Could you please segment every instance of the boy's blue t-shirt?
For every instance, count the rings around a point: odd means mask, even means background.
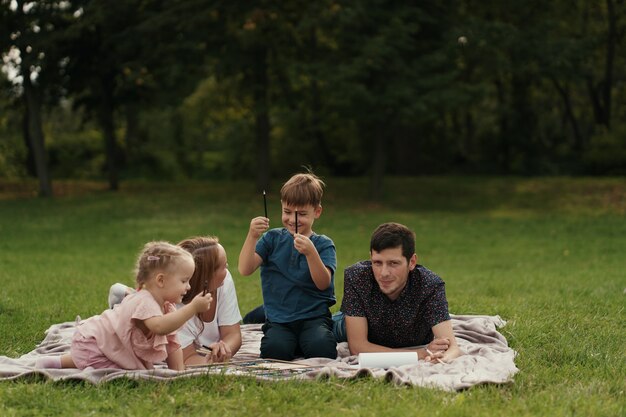
[[[319,254],[324,265],[331,270],[331,285],[323,291],[318,289],[312,279],[306,257],[298,252],[294,247],[293,236],[284,228],[278,228],[267,231],[259,240],[256,245],[255,251],[263,260],[261,267],[262,290],[266,315],[269,321],[277,323],[286,323],[321,316],[328,313],[330,307],[336,303],[334,291],[334,273],[336,269],[336,252],[334,244],[331,239],[324,235],[311,234],[310,238]]]

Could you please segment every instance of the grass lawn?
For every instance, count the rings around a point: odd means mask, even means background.
[[[369,233],[381,222],[398,221],[416,230],[419,261],[445,279],[451,313],[499,315],[509,323],[501,330],[518,353],[515,383],[504,386],[479,386],[457,394],[412,387],[398,387],[376,380],[269,383],[233,377],[201,377],[167,383],[118,381],[95,387],[85,383],[24,380],[0,383],[0,416],[52,415],[77,415],[354,416],[626,416],[626,179],[512,178],[387,178],[384,198],[376,203],[366,201],[366,179],[328,179],[322,217],[315,223],[314,231],[329,235],[336,244],[339,262],[336,277],[337,311],[343,292],[343,268],[368,256]],[[33,184],[0,183],[0,355],[17,357],[33,349],[51,324],[100,313],[106,306],[107,290],[113,282],[133,283],[132,270],[136,255],[146,241],[160,239],[176,242],[193,234],[218,234],[229,256],[230,268],[236,283],[242,314],[262,302],[258,272],[252,277],[239,277],[235,263],[251,217],[263,214],[263,198],[246,182],[164,183],[125,183],[118,193],[104,192],[104,184],[68,183],[56,184],[59,196],[49,201],[32,197]],[[279,183],[268,195],[268,207],[273,228],[280,226]]]

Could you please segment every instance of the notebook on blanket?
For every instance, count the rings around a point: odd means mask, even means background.
[[[160,380],[219,373],[235,377],[246,376],[264,380],[316,380],[330,378],[358,378],[363,377],[382,378],[394,384],[431,387],[451,391],[463,389],[479,384],[499,384],[510,383],[518,370],[514,363],[515,351],[509,347],[506,339],[497,329],[507,324],[498,316],[452,315],[452,323],[457,342],[465,354],[450,363],[431,364],[421,361],[417,363],[390,368],[358,367],[358,356],[351,356],[346,343],[337,344],[337,359],[313,358],[287,363],[260,359],[259,350],[262,334],[260,325],[242,325],[242,347],[230,363],[209,366],[191,367],[184,371],[172,371],[163,366],[151,370],[135,371],[112,369],[34,369],[36,358],[45,355],[63,354],[68,351],[76,322],[54,324],[47,330],[44,340],[32,351],[18,358],[0,357],[0,380],[7,380],[35,376],[57,380],[84,380],[95,384],[121,378]]]

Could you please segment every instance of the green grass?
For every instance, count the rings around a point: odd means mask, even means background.
[[[537,179],[473,178],[388,178],[383,199],[376,203],[366,201],[366,179],[328,179],[323,214],[313,229],[332,237],[338,250],[337,297],[343,295],[343,268],[368,256],[369,235],[376,225],[391,220],[405,223],[417,232],[417,250],[421,262],[444,278],[452,313],[501,315],[509,323],[501,330],[519,355],[515,361],[520,370],[511,386],[478,386],[458,394],[412,387],[398,387],[371,379],[353,381],[335,380],[300,383],[260,383],[247,378],[201,377],[167,383],[118,381],[95,387],[84,383],[25,380],[0,383],[0,415],[174,415],[311,416],[315,415],[362,416],[432,415],[443,416],[620,416],[626,415],[626,183],[625,179]],[[258,276],[241,278],[236,271],[237,256],[251,217],[262,214],[262,199],[248,182],[169,183],[128,183],[117,193],[103,192],[104,184],[57,183],[59,197],[52,200],[33,199],[34,184],[0,184],[0,355],[16,357],[33,349],[51,324],[100,313],[105,307],[109,284],[118,281],[132,283],[132,268],[137,252],[147,240],[163,239],[175,242],[192,234],[218,234],[227,251],[243,313],[262,302]],[[267,195],[272,226],[279,226],[279,202],[275,191]]]

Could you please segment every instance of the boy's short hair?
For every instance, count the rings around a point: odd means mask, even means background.
[[[373,251],[380,252],[386,249],[401,247],[402,249],[402,255],[406,258],[408,263],[415,252],[415,233],[407,227],[401,224],[392,222],[388,222],[380,225],[376,228],[371,237],[370,246],[370,254]]]
[[[310,173],[301,173],[293,175],[282,187],[280,193],[282,202],[292,206],[299,206],[312,205],[313,207],[317,207],[321,205],[323,190],[325,183],[318,177],[314,174],[309,172]]]

